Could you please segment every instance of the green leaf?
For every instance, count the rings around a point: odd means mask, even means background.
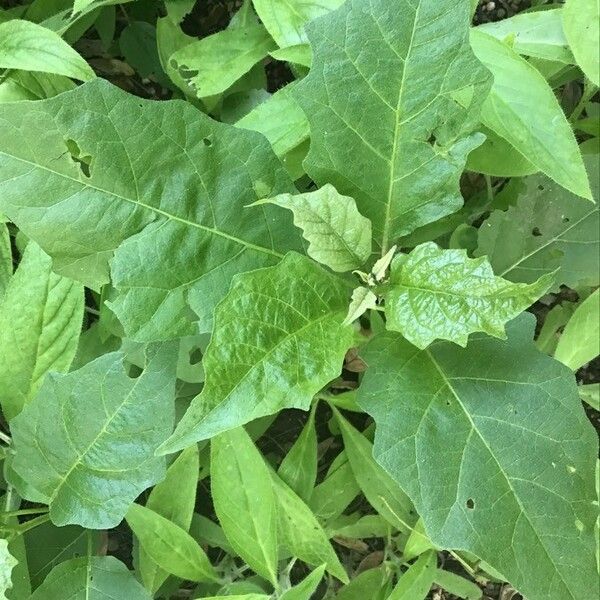
[[[309,43],[303,43],[283,48],[270,52],[270,55],[277,60],[291,63],[309,68],[312,63],[312,52]]]
[[[583,385],[579,387],[579,393],[581,398],[595,410],[600,411],[600,383],[591,384]]]
[[[64,372],[68,370],[75,354],[82,325],[84,302],[83,286],[52,271],[52,261],[35,243],[29,242],[18,268],[8,285],[3,299],[0,303],[0,364],[4,365],[0,371],[0,401],[5,419],[12,420],[32,400],[50,371]]]
[[[249,24],[242,27],[229,28],[189,44],[171,55],[169,62],[177,68],[181,77],[193,88],[200,99],[223,93],[250,70],[254,66],[267,56],[270,51],[275,49],[275,45],[263,25]]]
[[[68,78],[63,76],[39,72],[33,72],[15,70],[4,73],[3,80],[0,84],[0,103],[27,100],[36,100],[49,98],[73,89],[76,85]]]
[[[111,556],[94,556],[74,559],[60,563],[53,569],[44,582],[32,595],[30,600],[63,600],[67,598],[71,600],[111,600],[117,598],[127,598],[127,600],[150,600],[150,596],[138,582],[123,563]]]
[[[347,315],[344,321],[344,324],[350,324],[362,316],[367,310],[376,308],[378,299],[371,289],[364,287],[357,287],[353,291]]]
[[[277,586],[277,563],[278,559],[277,512],[274,490],[271,483],[269,471],[259,451],[243,428],[238,428],[219,435],[211,440],[211,489],[215,511],[225,534],[236,553],[258,574]]]
[[[552,274],[545,275],[533,284],[515,284],[494,275],[486,257],[470,259],[465,250],[451,250],[441,249],[432,241],[416,247],[409,255],[397,255],[392,264],[389,290],[385,295],[385,310],[388,329],[400,332],[409,342],[423,349],[436,339],[445,339],[465,347],[470,333],[482,331],[499,338],[505,338],[504,324],[515,317],[546,292],[552,283]]]
[[[166,478],[156,485],[151,492],[146,503],[146,507],[188,533],[191,524],[195,505],[199,471],[199,454],[198,445],[194,444],[182,452],[170,466],[167,470]],[[146,589],[154,594],[167,578],[167,574],[147,552],[143,546],[139,553],[139,570],[141,579]]]
[[[28,21],[15,19],[4,23],[0,23],[0,68],[7,69],[18,69],[58,74],[84,81],[95,78],[95,73],[85,60],[56,33],[44,27]]]
[[[269,141],[276,155],[281,158],[309,138],[310,131],[308,122],[304,113],[295,99],[291,92],[296,84],[292,82],[276,92],[268,99],[260,104],[237,122],[235,126],[262,133]]]
[[[170,345],[149,346],[146,351],[146,365],[137,379],[129,378],[123,364],[124,356],[121,352],[106,354],[76,371],[65,375],[52,374],[47,377],[38,394],[11,423],[15,456],[12,466],[18,475],[50,504],[50,518],[55,525],[78,524],[86,528],[104,529],[116,526],[123,518],[129,506],[142,491],[165,477],[165,459],[154,455],[156,448],[170,432],[174,417],[174,397],[176,346]],[[20,489],[20,495],[27,499],[33,492]]]
[[[262,22],[279,47],[283,48],[300,44],[307,42],[304,27],[308,22],[337,8],[342,4],[344,0],[287,0],[283,2],[276,0],[253,0],[253,4]]]
[[[505,42],[520,54],[569,64],[573,64],[574,58],[563,30],[563,9],[558,9],[529,12],[524,12],[496,22],[481,25],[476,29]]]
[[[293,93],[309,119],[311,130],[310,152],[305,162],[306,172],[320,185],[331,182],[340,193],[355,198],[360,212],[372,221],[376,242],[385,254],[397,238],[459,209],[463,202],[457,185],[468,153],[483,141],[483,136],[471,133],[479,120],[479,109],[490,83],[489,74],[471,53],[468,39],[469,5],[451,0],[372,0],[349,0],[339,10],[310,24],[307,29],[313,52],[313,64],[309,74],[295,88]],[[452,97],[459,89],[468,100],[466,108]],[[431,51],[433,40],[438,51]]]
[[[8,600],[5,594],[12,586],[11,574],[13,569],[17,564],[17,560],[10,552],[8,546],[8,541],[5,539],[0,539],[0,600]]]
[[[435,583],[451,594],[465,600],[481,600],[483,596],[482,590],[479,586],[468,580],[452,572],[441,569],[437,569],[434,578]]]
[[[363,572],[352,579],[349,584],[341,588],[335,596],[335,600],[364,600],[367,598],[377,598],[375,594],[383,589],[388,577],[384,568],[374,568]]]
[[[420,556],[399,579],[397,584],[388,597],[388,600],[425,600],[433,584],[437,569],[437,553],[434,551],[428,551]]]
[[[166,571],[186,580],[195,581],[218,581],[217,575],[204,552],[197,542],[183,529],[158,513],[146,507],[134,503],[128,508],[125,518],[133,532],[139,541],[141,547],[154,562]]]
[[[275,413],[284,408],[308,408],[314,395],[339,374],[345,353],[352,344],[352,327],[341,325],[345,315],[349,290],[343,282],[325,271],[308,258],[290,252],[279,265],[235,277],[229,293],[216,309],[213,335],[203,359],[206,381],[201,394],[195,398],[173,434],[160,450],[165,453],[173,452],[192,443],[246,423],[259,417]]]
[[[290,554],[308,564],[316,567],[325,564],[328,572],[344,583],[348,583],[348,577],[335,552],[329,541],[328,536],[309,507],[276,474],[272,472],[271,476],[277,507],[278,524],[277,528],[280,545]]]
[[[598,440],[581,406],[573,376],[568,368],[538,351],[532,341],[535,322],[533,315],[523,315],[509,324],[507,342],[476,333],[465,350],[443,341],[421,351],[390,331],[371,340],[363,354],[369,366],[359,391],[359,404],[374,418],[377,425],[374,454],[377,461],[394,477],[413,501],[424,522],[427,533],[436,546],[469,551],[490,564],[530,600],[585,600],[598,583],[594,553],[594,525],[596,518],[594,474]]]
[[[373,445],[340,414],[338,410],[333,409],[343,437],[345,450],[355,477],[364,495],[375,510],[397,529],[406,533],[415,523],[417,518],[411,501],[388,473],[373,460]]]
[[[0,222],[0,304],[3,297],[9,281],[13,274],[13,266],[11,245],[9,231],[6,224]]]
[[[307,253],[310,257],[337,272],[344,272],[359,268],[368,260],[371,254],[371,222],[361,215],[353,198],[339,194],[333,186],[327,184],[318,190],[297,195],[283,194],[259,201],[255,204],[269,203],[291,210],[294,216],[294,224],[302,229],[304,238],[309,242]]]
[[[578,64],[582,69],[587,77],[596,85],[600,85],[600,60],[599,56],[600,38],[600,8],[597,0],[567,0],[563,9],[563,24],[565,33]]]
[[[313,571],[298,584],[287,590],[280,596],[280,600],[311,600],[325,572],[325,565],[322,565]]]
[[[54,258],[54,269],[96,288],[108,281],[108,263],[110,259],[112,280],[119,293],[111,306],[123,324],[127,335],[143,342],[198,333],[192,322],[190,307],[199,314],[201,330],[209,331],[214,305],[226,294],[232,274],[276,263],[287,249],[302,249],[301,239],[289,218],[275,207],[263,206],[260,214],[242,207],[268,195],[293,191],[293,184],[261,135],[215,122],[187,103],[145,101],[98,79],[54,99],[32,103],[0,104],[0,209]],[[155,173],[161,172],[161,186],[157,186]]]
[[[600,179],[598,155],[590,155],[584,157],[594,188],[595,205],[583,200],[563,190],[548,178],[541,175],[528,177],[524,181],[526,187],[515,207],[509,207],[507,211],[494,211],[479,229],[479,241],[476,256],[487,255],[494,270],[498,275],[512,281],[530,283],[542,275],[559,269],[555,277],[556,286],[564,284],[575,289],[581,285],[597,286],[599,280],[598,273],[600,269],[600,225],[598,207],[598,187]]]
[[[588,199],[592,198],[588,179],[579,149],[572,130],[551,88],[539,72],[507,45],[478,29],[472,29],[470,38],[473,50],[478,58],[494,75],[494,84],[484,103],[481,113],[481,122],[511,144],[536,167],[562,186],[576,194]]]
[[[576,309],[559,339],[554,357],[574,371],[577,370],[600,354],[600,290],[596,290]]]
[[[309,414],[309,418],[297,439],[282,461],[278,469],[278,475],[303,501],[308,502],[316,482],[317,472],[317,438],[314,419],[317,404],[315,404]]]

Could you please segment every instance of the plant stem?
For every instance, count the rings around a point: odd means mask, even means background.
[[[579,119],[579,118],[586,106],[589,101],[594,95],[598,90],[597,86],[586,79],[584,83],[584,90],[582,96],[580,100],[571,114],[569,120],[572,124]]]
[[[37,508],[22,509],[11,511],[3,512],[2,517],[8,518],[21,516],[28,515],[45,514],[49,512],[49,507],[41,507]]]

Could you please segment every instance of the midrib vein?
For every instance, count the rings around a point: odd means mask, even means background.
[[[36,169],[40,169],[53,175],[73,182],[83,187],[95,190],[103,194],[109,195],[120,200],[139,206],[164,217],[170,220],[179,222],[187,226],[195,228],[229,240],[253,250],[271,255],[282,259],[282,254],[272,249],[266,248],[241,239],[214,228],[208,227],[172,214],[161,209],[147,204],[139,200],[134,200],[121,195],[115,192],[98,187],[62,173],[53,170],[43,165],[0,151],[1,155],[28,165]]]

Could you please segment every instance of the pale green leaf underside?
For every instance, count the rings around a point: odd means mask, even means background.
[[[209,330],[214,306],[228,290],[233,274],[276,263],[287,249],[301,249],[301,239],[289,216],[269,205],[251,212],[242,208],[266,195],[293,191],[292,183],[264,138],[254,133],[215,122],[187,103],[143,101],[99,79],[53,99],[32,103],[0,104],[0,209],[52,256],[56,270],[95,288],[108,281],[108,264],[111,259],[111,278],[119,294],[111,306],[122,322],[128,336],[143,341],[171,338],[196,333],[190,307],[198,313],[201,328]],[[67,150],[68,140],[72,151],[89,163],[90,178]]]
[[[596,290],[578,307],[568,322],[558,342],[554,357],[575,371],[600,354],[600,290]]]
[[[590,185],[578,146],[570,125],[553,91],[541,74],[530,64],[507,45],[479,29],[473,29],[470,36],[472,48],[478,58],[493,73],[494,81],[491,92],[485,100],[481,113],[482,123],[509,142],[536,167],[562,186],[580,196],[591,199]]]
[[[0,600],[6,600],[6,596],[5,594],[8,589],[12,588],[11,574],[13,569],[17,564],[17,559],[9,552],[8,543],[6,539],[0,539]]]
[[[213,335],[203,359],[206,381],[201,394],[195,398],[170,439],[160,449],[166,453],[175,451],[201,439],[208,439],[218,433],[244,424],[259,417],[276,413],[283,408],[308,408],[314,394],[339,374],[345,353],[352,343],[352,327],[342,325],[346,312],[350,291],[343,282],[325,271],[310,259],[291,252],[276,266],[236,276],[228,294],[216,309]]]
[[[491,23],[480,25],[477,29],[505,42],[520,54],[573,65],[574,59],[562,25],[563,9],[557,9],[519,13],[510,18]]]
[[[453,0],[369,0],[349,0],[340,9],[311,23],[307,29],[313,52],[313,64],[309,75],[296,86],[294,93],[309,119],[311,130],[310,152],[305,162],[306,171],[318,184],[331,183],[341,193],[355,198],[360,212],[372,221],[376,243],[386,251],[397,238],[459,209],[463,201],[458,188],[458,181],[468,153],[483,141],[483,136],[471,134],[479,119],[479,107],[485,97],[490,81],[489,75],[470,50],[468,37],[469,5]],[[466,108],[452,97],[460,90]]]
[[[563,10],[563,23],[566,35],[578,64],[590,80],[600,86],[600,8],[598,0],[567,0]]]
[[[220,523],[227,538],[236,553],[258,574],[274,584],[277,582],[278,545],[277,524],[277,508],[268,468],[262,456],[247,433],[243,428],[237,428],[215,437],[211,442],[211,488],[214,507]]]
[[[50,505],[50,516],[53,523],[60,526],[72,523],[88,528],[103,529],[114,527],[123,519],[128,507],[142,491],[161,480],[165,474],[165,460],[154,455],[156,448],[170,433],[174,417],[174,400],[176,349],[170,344],[166,346],[148,346],[145,369],[137,379],[130,378],[124,368],[122,352],[106,354],[78,370],[66,375],[51,374],[47,377],[38,394],[11,423],[15,456],[11,466],[27,485],[19,494],[27,499],[30,495],[29,486]]]
[[[363,356],[370,366],[361,385],[358,402],[376,420],[375,459],[394,477],[412,499],[433,543],[438,547],[461,549],[474,553],[504,575],[529,600],[586,600],[598,584],[594,553],[594,526],[597,512],[594,476],[598,440],[582,408],[572,373],[565,366],[537,351],[532,341],[535,318],[525,314],[509,324],[507,342],[476,333],[465,350],[445,342],[437,342],[426,350],[419,350],[391,331],[372,339]]]
[[[291,210],[294,216],[294,224],[302,229],[304,238],[309,242],[307,253],[310,257],[337,272],[344,272],[361,267],[371,256],[371,222],[361,215],[356,206],[354,199],[338,193],[333,186],[327,184],[318,190],[297,195],[283,194],[258,202],[258,204],[269,203]]]
[[[198,543],[182,528],[149,508],[134,503],[129,508],[125,516],[127,522],[139,541],[141,547],[160,567],[173,574],[184,579],[198,582],[218,580],[216,574],[207,556]],[[177,493],[175,488],[172,493]]]
[[[337,8],[342,4],[344,0],[253,0],[253,4],[259,17],[279,47],[284,48],[307,42],[306,34],[304,30],[305,25],[312,20]]]
[[[33,242],[29,242],[16,272],[10,281],[4,297],[0,303],[0,401],[5,418],[9,420],[16,416],[36,394],[48,371],[68,371],[75,354],[81,329],[84,305],[83,285],[52,272],[51,259]]]
[[[95,77],[94,71],[80,55],[56,33],[33,22],[16,19],[0,24],[0,68],[47,72],[74,78],[83,81],[91,80]]]
[[[203,98],[219,94],[225,91],[250,70],[255,65],[267,56],[270,51],[275,49],[275,44],[263,26],[251,24],[243,27],[230,28],[193,42],[172,54],[169,60],[170,64],[178,69],[180,76],[195,90],[198,97]]]
[[[151,596],[143,588],[123,563],[111,556],[92,556],[65,561],[56,566],[41,585],[34,592],[29,600],[63,600],[67,598],[71,600],[114,600],[118,598],[127,598],[127,600],[151,600]]]
[[[546,273],[559,269],[555,277],[556,286],[563,284],[576,288],[581,285],[597,286],[599,281],[600,261],[600,224],[598,206],[600,178],[600,157],[596,155],[585,155],[585,161],[593,188],[595,204],[583,200],[561,188],[549,178],[542,175],[535,175],[524,179],[526,187],[516,205],[505,211],[494,211],[479,229],[476,256],[487,255],[495,272],[500,276],[512,281],[530,283]]]
[[[480,331],[496,337],[505,338],[504,324],[518,315],[546,292],[552,283],[552,274],[547,274],[531,285],[513,283],[495,275],[486,257],[470,259],[465,250],[441,249],[432,241],[416,247],[409,255],[399,255],[392,264],[389,290],[385,294],[385,310],[388,329],[400,332],[409,342],[423,349],[436,339],[444,339],[466,347],[469,334]]]

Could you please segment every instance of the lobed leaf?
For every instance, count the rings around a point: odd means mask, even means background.
[[[470,15],[467,3],[450,0],[371,0],[350,0],[336,11],[313,22],[306,28],[313,53],[313,63],[309,75],[294,88],[293,94],[307,115],[311,130],[311,147],[305,163],[306,172],[320,185],[330,183],[341,193],[355,198],[359,211],[372,221],[376,243],[386,252],[397,238],[459,209],[463,202],[457,185],[468,153],[483,141],[483,136],[472,133],[479,120],[479,108],[489,88],[490,75],[471,52],[468,36]],[[467,99],[465,107],[454,99],[458,91]]]
[[[411,498],[435,546],[465,550],[483,559],[531,600],[584,600],[598,584],[595,556],[594,527],[597,513],[594,475],[597,450],[597,439],[581,405],[571,370],[538,351],[532,341],[535,318],[525,314],[509,324],[506,342],[478,334],[472,337],[466,350],[442,341],[420,351],[391,331],[371,340],[363,356],[369,365],[357,401],[377,422],[374,456]]]

